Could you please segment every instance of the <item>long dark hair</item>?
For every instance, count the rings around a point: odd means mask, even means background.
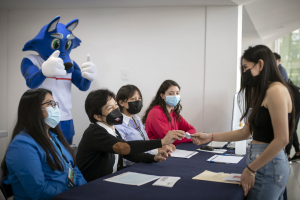
[[[258,63],[260,59],[263,60],[264,64],[263,68],[259,75],[258,83],[256,87],[252,87],[248,86],[243,82],[240,90],[238,96],[239,107],[242,112],[242,116],[240,120],[244,119],[248,112],[250,107],[252,107],[252,110],[248,119],[249,127],[251,134],[253,130],[253,126],[257,121],[258,112],[266,95],[266,92],[268,88],[269,82],[279,82],[285,86],[288,90],[290,94],[293,104],[292,114],[291,118],[289,122],[289,136],[291,137],[294,128],[295,120],[295,113],[293,95],[292,91],[290,87],[283,79],[279,71],[275,58],[273,54],[269,48],[263,45],[258,45],[254,47],[250,47],[246,50],[241,58],[241,72],[243,72],[242,63],[242,58],[250,62]]]
[[[52,171],[56,170],[64,171],[64,162],[57,156],[59,155],[52,143],[48,138],[46,130],[46,126],[42,112],[41,105],[45,98],[46,94],[52,94],[52,92],[46,89],[38,88],[40,89],[35,89],[27,90],[22,96],[19,103],[18,111],[18,115],[16,124],[14,128],[11,141],[22,131],[25,131],[29,135],[42,147],[46,154],[46,160]],[[50,128],[49,130],[56,134],[58,138],[67,150],[69,151],[73,158],[75,163],[75,159],[73,153],[69,145],[65,139],[60,129],[59,124],[54,128]],[[7,168],[5,160],[6,158],[6,153],[1,165],[1,168],[6,176]]]
[[[159,105],[163,110],[163,111],[167,118],[169,122],[171,122],[171,118],[169,113],[166,107],[166,102],[162,99],[160,95],[165,93],[171,86],[177,86],[179,89],[180,91],[180,87],[175,81],[171,80],[165,80],[161,85],[158,90],[155,97],[154,98],[151,103],[142,119],[143,124],[145,124],[149,111],[155,106]],[[182,109],[180,102],[173,108],[175,114],[176,120],[180,121],[180,112]]]
[[[118,105],[120,108],[121,112],[123,112],[123,108],[119,103],[120,100],[125,101],[126,101],[132,97],[135,93],[137,91],[142,99],[142,95],[140,91],[136,86],[128,84],[129,85],[122,86],[118,91],[116,97],[116,101]]]

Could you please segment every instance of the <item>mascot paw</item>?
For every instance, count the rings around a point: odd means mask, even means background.
[[[63,76],[67,74],[64,64],[62,59],[58,57],[60,53],[60,51],[59,50],[55,50],[57,51],[53,52],[51,56],[43,63],[41,69],[42,67],[42,72],[44,76],[48,77]]]
[[[90,81],[92,81],[96,79],[97,73],[97,69],[95,65],[92,61],[92,59],[90,55],[88,53],[87,58],[87,62],[82,64],[80,68],[81,69],[82,77],[89,80]]]

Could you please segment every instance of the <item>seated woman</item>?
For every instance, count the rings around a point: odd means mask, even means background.
[[[19,105],[17,122],[14,128],[11,142],[8,147],[6,155],[2,162],[1,168],[3,169],[5,176],[3,183],[11,185],[13,190],[15,200],[22,199],[50,199],[55,195],[74,187],[87,183],[81,173],[75,165],[72,150],[63,135],[58,125],[60,121],[60,111],[58,107],[58,103],[54,101],[51,91],[39,88],[26,91],[22,96]],[[69,175],[74,174],[74,176]]]
[[[136,86],[132,85],[125,85],[120,88],[117,94],[116,99],[121,112],[123,116],[123,123],[115,126],[115,127],[125,141],[144,140],[149,140],[148,136],[142,123],[140,118],[136,115],[140,112],[143,106],[142,95],[140,91]],[[171,152],[177,148],[172,144],[169,145],[165,145],[162,149],[166,149],[166,150]],[[151,154],[155,155],[158,153],[158,149],[154,149],[146,152]],[[131,165],[132,163],[126,160],[127,165]]]
[[[157,92],[155,97],[146,111],[146,113],[142,119],[143,124],[145,124],[145,129],[147,133],[150,140],[164,138],[168,131],[173,130],[182,130],[191,134],[196,133],[196,131],[193,126],[186,122],[186,121],[180,114],[182,107],[180,103],[180,87],[175,81],[171,80],[165,80],[161,85]],[[190,139],[185,138],[181,140],[177,140],[172,144],[177,145],[183,143],[191,142]]]
[[[104,176],[115,172],[123,168],[123,157],[133,162],[145,162],[147,163],[164,161],[168,155],[164,150],[159,151],[157,155],[153,155],[142,152],[161,147],[172,143],[176,140],[180,140],[185,136],[183,131],[170,131],[163,140],[140,141],[131,141],[127,142],[122,139],[118,131],[114,127],[113,125],[122,124],[123,120],[123,116],[121,113],[115,100],[115,95],[111,91],[104,89],[100,89],[89,93],[85,102],[85,109],[91,123],[89,127],[85,131],[79,144],[77,156],[76,156],[79,168],[87,181],[91,181]]]

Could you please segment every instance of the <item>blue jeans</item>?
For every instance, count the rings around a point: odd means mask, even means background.
[[[286,155],[282,149],[272,160],[258,170],[255,176],[255,183],[253,188],[249,192],[246,199],[249,200],[283,200],[283,195],[289,176],[291,170]],[[257,157],[261,155],[264,150],[268,147],[268,144],[250,144],[247,150],[247,165],[253,162]]]

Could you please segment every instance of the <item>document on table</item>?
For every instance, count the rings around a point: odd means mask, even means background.
[[[133,172],[127,172],[122,174],[106,179],[103,180],[116,183],[131,185],[134,185],[139,186],[147,183],[157,179],[161,177],[162,176],[157,176],[144,174]]]
[[[200,149],[196,149],[196,150],[201,151],[213,153],[218,153],[222,154],[226,152],[228,150],[226,149],[215,149],[211,151],[207,150],[205,150],[198,148]]]
[[[235,182],[239,183],[241,180],[241,174],[230,174],[230,175],[224,178],[223,181]]]
[[[190,151],[177,149],[171,153],[172,158],[173,157],[182,158],[189,158],[193,156],[199,152],[194,151]]]
[[[217,173],[206,170],[204,172],[192,178],[192,179],[197,180],[202,180],[207,181],[218,182],[234,184],[239,184],[239,182],[227,181],[223,180],[227,177],[232,175],[228,173],[225,173],[221,172]]]
[[[208,146],[212,146],[214,148],[222,148],[229,142],[221,142],[213,141],[208,144],[206,145]]]
[[[176,182],[181,178],[179,177],[168,177],[164,176],[160,178],[154,183],[153,182],[153,186],[159,186],[168,187],[172,188]]]
[[[213,156],[206,161],[212,162],[219,163],[236,164],[244,157],[240,156],[227,156],[219,155],[215,155]]]

